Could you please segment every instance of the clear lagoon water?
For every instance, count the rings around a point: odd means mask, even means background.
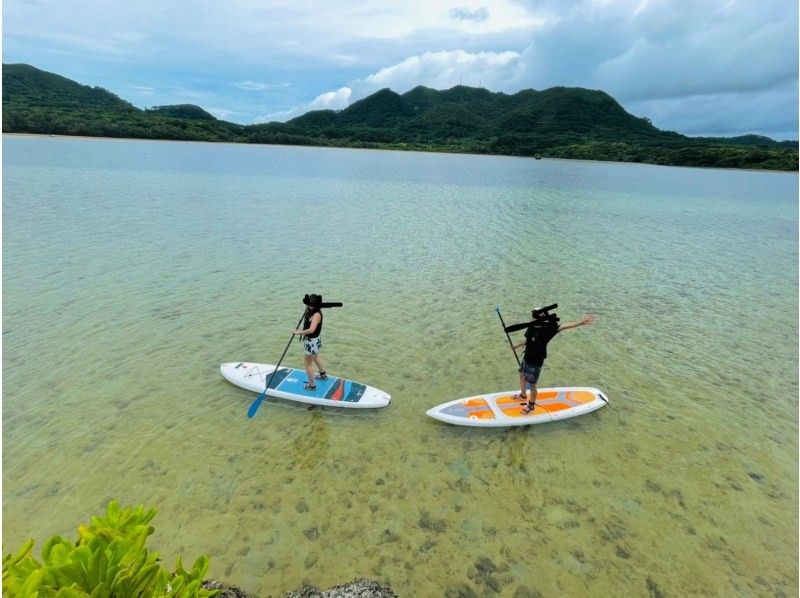
[[[170,566],[178,554],[191,563],[202,552],[212,557],[210,575],[267,597],[310,583],[324,587],[365,575],[390,584],[401,596],[486,595],[794,595],[798,579],[798,173],[769,173],[499,157],[288,147],[3,136],[3,552],[13,551],[29,536],[40,546],[54,533],[74,538],[77,524],[102,511],[109,500],[158,507],[150,544]],[[507,324],[525,320],[531,308],[557,302],[562,322],[597,313],[596,325],[562,333],[552,342],[540,386],[585,385],[600,387],[612,406],[566,422],[508,430],[449,427],[424,416],[428,407],[459,397],[516,387],[516,364],[494,309],[499,304]],[[354,412],[268,399],[252,421],[245,414],[255,395],[224,382],[217,365],[229,361],[276,362],[303,310],[302,295],[315,292],[345,306],[328,312],[323,333],[328,371],[382,388],[394,396],[388,409]],[[302,364],[301,345],[292,343],[285,364]]]

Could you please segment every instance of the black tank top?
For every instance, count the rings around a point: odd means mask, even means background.
[[[312,318],[315,313],[319,313],[320,317],[319,323],[315,331],[311,333],[305,335],[305,338],[318,338],[322,330],[323,318],[322,312],[318,310],[311,312],[307,314],[305,319],[304,328],[305,329],[309,328]]]

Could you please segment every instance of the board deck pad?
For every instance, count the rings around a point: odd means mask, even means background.
[[[607,399],[598,389],[581,387],[568,388],[541,389],[537,394],[534,410],[528,413],[522,413],[526,402],[520,399],[517,392],[511,391],[476,396],[449,402],[430,409],[427,414],[436,419],[458,425],[493,427],[542,423],[564,419],[591,412],[607,404]]]
[[[458,417],[463,417],[475,419],[495,419],[492,409],[483,397],[473,398],[442,409],[442,413],[446,413]],[[513,394],[498,399],[494,402],[502,410],[504,414],[510,417],[533,417],[547,412],[536,398],[536,405],[531,413],[522,414],[522,407],[526,404],[518,399],[515,399]]]
[[[317,378],[315,380],[316,390],[309,390],[304,388],[308,378],[306,371],[292,368],[279,368],[270,382],[269,388],[291,394],[337,401],[352,402],[358,402],[363,395],[366,389],[365,385],[333,376],[329,376],[324,380]],[[251,367],[251,371],[245,376],[259,376],[266,385],[266,380],[271,375],[272,369],[262,373],[257,367]],[[246,367],[245,363],[240,363],[240,367]]]

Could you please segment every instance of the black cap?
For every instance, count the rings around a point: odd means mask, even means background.
[[[531,314],[534,319],[541,318],[546,318],[550,316],[549,312],[554,309],[558,308],[558,304],[553,304],[548,306],[537,309],[532,310]]]
[[[315,294],[310,295],[306,294],[303,299],[303,303],[308,306],[314,308],[319,308],[322,303],[322,296]]]

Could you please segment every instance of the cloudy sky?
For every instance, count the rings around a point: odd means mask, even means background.
[[[657,127],[692,135],[735,135],[754,132],[778,139],[798,139],[798,0],[361,0],[4,0],[3,5],[3,63],[27,63],[88,85],[104,87],[140,107],[184,103],[195,103],[220,118],[246,124],[291,118],[314,108],[339,109],[385,86],[402,93],[420,84],[440,89],[462,84],[510,93],[529,88],[540,90],[559,85],[601,89],[611,94],[635,115],[649,117]]]

